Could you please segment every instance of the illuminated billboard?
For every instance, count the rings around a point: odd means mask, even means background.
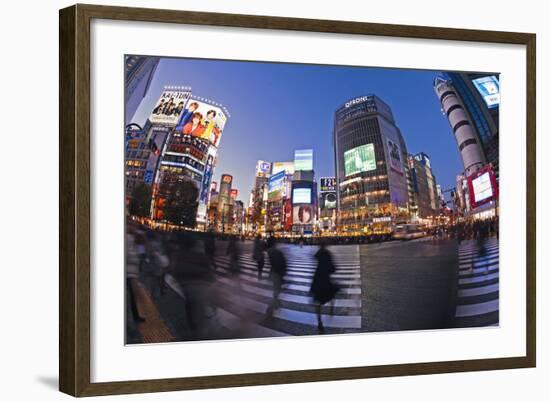
[[[320,179],[320,187],[319,191],[322,192],[332,192],[336,191],[336,178],[334,177],[323,177],[321,178]]]
[[[311,204],[312,202],[312,192],[311,188],[293,188],[292,197],[292,203],[295,204]]]
[[[344,153],[345,175],[346,177],[356,173],[362,172],[371,171],[376,169],[376,161],[374,149],[374,145],[372,143],[370,144],[362,145],[349,150]]]
[[[268,181],[268,200],[275,200],[280,199],[283,195],[285,187],[285,171],[280,171],[280,172],[271,176]]]
[[[387,138],[388,158],[390,163],[390,167],[395,171],[401,174],[403,173],[401,155],[401,149],[397,143]]]
[[[293,206],[293,216],[292,220],[293,224],[309,224],[313,223],[314,217],[314,210],[312,205],[302,205],[298,206]]]
[[[471,176],[467,179],[470,204],[473,210],[474,209],[497,198],[498,196],[498,185],[494,173],[490,167],[486,167]]]
[[[202,139],[218,147],[220,142],[221,136],[227,120],[227,117],[224,112],[220,107],[192,98],[190,98],[176,126],[176,130],[188,135]]]
[[[205,203],[208,201],[208,197],[210,192],[211,181],[212,177],[214,157],[211,155],[209,155],[205,166],[203,178],[202,179],[201,190],[199,198],[200,202]]]
[[[178,122],[185,109],[186,104],[191,95],[191,91],[173,90],[164,90],[158,100],[153,109],[149,118],[150,122],[156,124],[160,124],[170,126],[175,126]]]
[[[275,162],[273,163],[272,164],[272,169],[271,173],[274,175],[281,171],[285,171],[285,174],[288,175],[294,174],[295,170],[294,166],[294,162]]]
[[[322,203],[321,206],[322,209],[336,209],[337,204],[337,200],[336,193],[334,192],[324,192],[326,193],[322,193],[321,200]]]
[[[304,150],[295,150],[294,165],[295,171],[306,171],[313,170],[313,149],[306,149]]]
[[[270,173],[271,171],[271,163],[260,160],[258,160],[256,168],[256,176],[259,177],[264,177]]]
[[[497,77],[495,75],[474,79],[472,81],[474,85],[483,98],[488,108],[494,108],[499,106],[500,100],[500,95],[499,82]]]

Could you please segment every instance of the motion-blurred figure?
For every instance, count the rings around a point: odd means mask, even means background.
[[[275,238],[271,236],[268,240],[268,249],[267,251],[271,267],[270,275],[273,283],[273,298],[272,302],[268,307],[266,311],[266,317],[272,317],[274,310],[279,307],[279,297],[287,270],[287,264],[286,259],[282,251],[277,247]]]
[[[265,263],[264,251],[266,246],[262,239],[260,234],[258,234],[254,241],[253,254],[253,259],[257,262],[258,278],[259,281],[262,277],[262,273]]]
[[[208,313],[208,308],[212,302],[212,287],[214,280],[213,273],[209,266],[209,262],[204,253],[194,250],[195,240],[189,233],[179,233],[174,239],[177,241],[170,265],[170,273],[175,279],[183,290],[185,301],[185,314],[192,339],[206,338],[206,332]]]
[[[239,243],[236,236],[232,235],[229,240],[229,244],[228,244],[226,253],[230,258],[230,264],[229,269],[232,275],[238,275],[240,271],[240,256],[241,252]]]
[[[214,269],[216,269],[215,257],[216,249],[216,243],[214,234],[212,229],[210,229],[207,233],[205,238],[204,241],[204,249],[206,256],[209,261],[210,267]]]
[[[326,247],[324,242],[321,241],[320,248],[314,256],[317,260],[317,267],[312,280],[310,291],[316,304],[316,311],[319,334],[324,332],[324,326],[321,317],[321,308],[326,302],[333,301],[339,287],[331,281],[331,276],[336,270],[333,262],[332,255]],[[333,309],[333,303],[331,309],[331,314]]]

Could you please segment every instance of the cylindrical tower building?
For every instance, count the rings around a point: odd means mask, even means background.
[[[481,144],[478,137],[475,132],[462,104],[454,88],[450,82],[441,77],[437,77],[434,81],[434,88],[442,106],[442,108],[449,122],[454,134],[464,166],[465,175],[469,176],[483,167],[486,162]]]

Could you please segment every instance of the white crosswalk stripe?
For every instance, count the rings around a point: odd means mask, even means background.
[[[499,325],[499,247],[498,240],[494,237],[490,237],[481,244],[476,240],[463,241],[459,247],[459,265],[457,295],[457,305],[455,315],[458,326],[484,326]]]
[[[272,300],[272,284],[269,278],[269,257],[265,255],[265,265],[262,278],[258,279],[258,275],[256,263],[249,252],[244,251],[240,258],[240,273],[236,276],[229,273],[230,260],[227,255],[216,256],[216,267],[218,287],[221,291],[218,318],[222,325],[228,328],[234,327],[239,318],[248,319],[246,323],[250,326],[250,314],[257,316],[254,323],[257,327],[248,327],[253,332],[282,333],[290,335],[317,333],[317,319],[313,302],[309,292],[317,261],[313,256],[319,247],[281,244],[279,245],[287,260],[288,268],[281,294],[279,295],[280,306],[274,311],[272,319],[265,319],[265,313]],[[328,329],[334,329],[338,332],[360,331],[362,325],[361,314],[361,285],[359,248],[355,245],[328,246],[337,270],[331,277],[340,287],[332,304],[322,305],[321,314],[324,326]]]

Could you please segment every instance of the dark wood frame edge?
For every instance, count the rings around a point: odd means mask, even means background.
[[[61,10],[59,16],[60,97],[59,104],[60,133],[59,208],[59,274],[59,387],[62,392],[75,396],[86,396],[152,392],[321,381],[519,368],[535,367],[536,359],[536,120],[536,34],[504,32],[322,20],[134,8],[87,5],[78,4]],[[90,383],[90,133],[90,65],[90,22],[92,18],[221,26],[355,34],[412,38],[521,44],[527,47],[527,239],[527,289],[526,356],[521,357],[341,368],[163,379],[96,383]]]

